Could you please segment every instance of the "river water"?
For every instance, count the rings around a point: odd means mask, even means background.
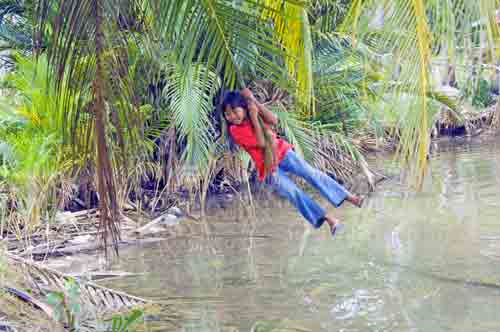
[[[246,216],[237,208],[213,210],[207,219],[188,232],[158,243],[139,248],[128,248],[121,251],[121,256],[111,264],[111,269],[139,273],[141,275],[105,281],[104,285],[155,300],[171,302],[181,315],[174,326],[164,320],[149,323],[147,329],[163,331],[266,331],[500,331],[500,142],[498,137],[480,140],[459,139],[434,145],[429,174],[421,193],[410,189],[399,179],[397,166],[388,159],[373,160],[392,177],[378,186],[377,191],[369,196],[363,210],[346,205],[339,209],[330,209],[347,224],[343,232],[332,240],[326,227],[314,231],[287,203],[277,202],[260,204],[255,217]]]

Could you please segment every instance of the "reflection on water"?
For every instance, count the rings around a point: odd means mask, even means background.
[[[488,144],[463,141],[459,144],[441,144],[435,148],[429,177],[422,192],[416,193],[398,182],[397,177],[382,184],[361,210],[346,206],[334,211],[348,225],[336,239],[331,239],[326,228],[316,231],[311,229],[294,210],[284,203],[270,207],[265,204],[258,210],[256,219],[238,216],[235,210],[214,211],[197,233],[175,238],[144,248],[132,248],[122,251],[120,259],[113,263],[112,269],[145,273],[138,276],[109,281],[104,284],[148,298],[171,301],[185,314],[178,327],[161,327],[161,321],[151,328],[160,330],[205,331],[249,331],[257,323],[259,331],[279,330],[330,331],[500,331],[500,220],[500,147],[493,142]],[[390,162],[382,160],[390,171],[395,169]]]

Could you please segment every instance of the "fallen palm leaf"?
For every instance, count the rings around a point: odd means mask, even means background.
[[[80,280],[79,284],[83,301],[104,311],[112,311],[137,306],[141,306],[150,303],[148,300],[104,287],[90,282],[81,282]],[[65,281],[75,279],[70,276],[37,263],[31,262],[17,256],[7,254],[8,260],[17,265],[21,265],[25,271],[25,276],[29,277],[36,288],[40,289],[45,288],[49,288],[64,289]]]
[[[27,293],[21,290],[11,287],[6,286],[8,287],[3,287],[3,290],[8,293],[19,298],[25,302],[32,304],[34,307],[46,313],[48,317],[53,318],[54,318],[54,313],[52,309],[46,304],[36,299]]]

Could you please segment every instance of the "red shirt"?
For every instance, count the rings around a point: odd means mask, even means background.
[[[229,131],[235,142],[237,144],[247,151],[254,162],[257,169],[260,181],[264,180],[266,176],[264,160],[265,160],[263,148],[258,147],[255,133],[251,123],[249,120],[245,120],[241,125],[232,125],[229,127]],[[277,138],[275,133],[273,131],[273,135],[276,140],[276,149],[275,153],[277,158],[277,163],[271,167],[273,171],[278,164],[282,161],[286,154],[293,146],[281,138]]]

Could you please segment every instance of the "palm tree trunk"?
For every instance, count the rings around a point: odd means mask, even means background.
[[[472,71],[473,75],[472,77],[473,87],[473,92],[476,93],[479,86],[479,82],[481,78],[483,59],[485,52],[487,40],[487,36],[485,31],[480,31],[479,49],[476,56],[476,52],[472,51],[473,57]]]
[[[464,36],[465,65],[469,68],[466,68],[467,72],[466,88],[469,93],[472,91],[473,83],[472,85],[472,80],[475,74],[474,73],[474,65],[475,65],[473,52],[473,48],[472,37],[471,33],[469,33]]]
[[[442,79],[441,84],[445,86],[448,86],[457,87],[456,76],[456,58],[455,56],[451,57],[449,53],[449,46],[447,42],[444,42],[442,46],[443,48],[442,52],[442,56],[446,59],[444,74],[442,75]]]
[[[118,221],[118,209],[116,197],[116,191],[113,171],[106,139],[106,122],[105,117],[106,111],[104,91],[105,74],[103,61],[104,47],[104,42],[102,8],[102,0],[94,0],[94,13],[96,21],[95,39],[96,63],[96,73],[93,85],[94,102],[93,109],[95,120],[95,127],[97,158],[96,172],[98,177],[98,184],[100,215],[100,224],[99,226],[101,238],[104,244],[106,256],[108,251],[108,241],[110,237],[115,251],[118,255],[118,241],[120,238],[120,233]]]
[[[441,57],[445,58],[444,68],[439,64],[439,70],[441,82],[440,90],[449,85],[450,79],[450,74],[449,76],[451,66],[450,65],[450,60],[449,43],[445,41],[441,45]],[[436,124],[440,127],[445,127],[452,126],[454,119],[450,109],[446,108],[448,107],[441,106],[441,111],[442,113],[441,120]],[[439,129],[437,133],[439,136]]]

